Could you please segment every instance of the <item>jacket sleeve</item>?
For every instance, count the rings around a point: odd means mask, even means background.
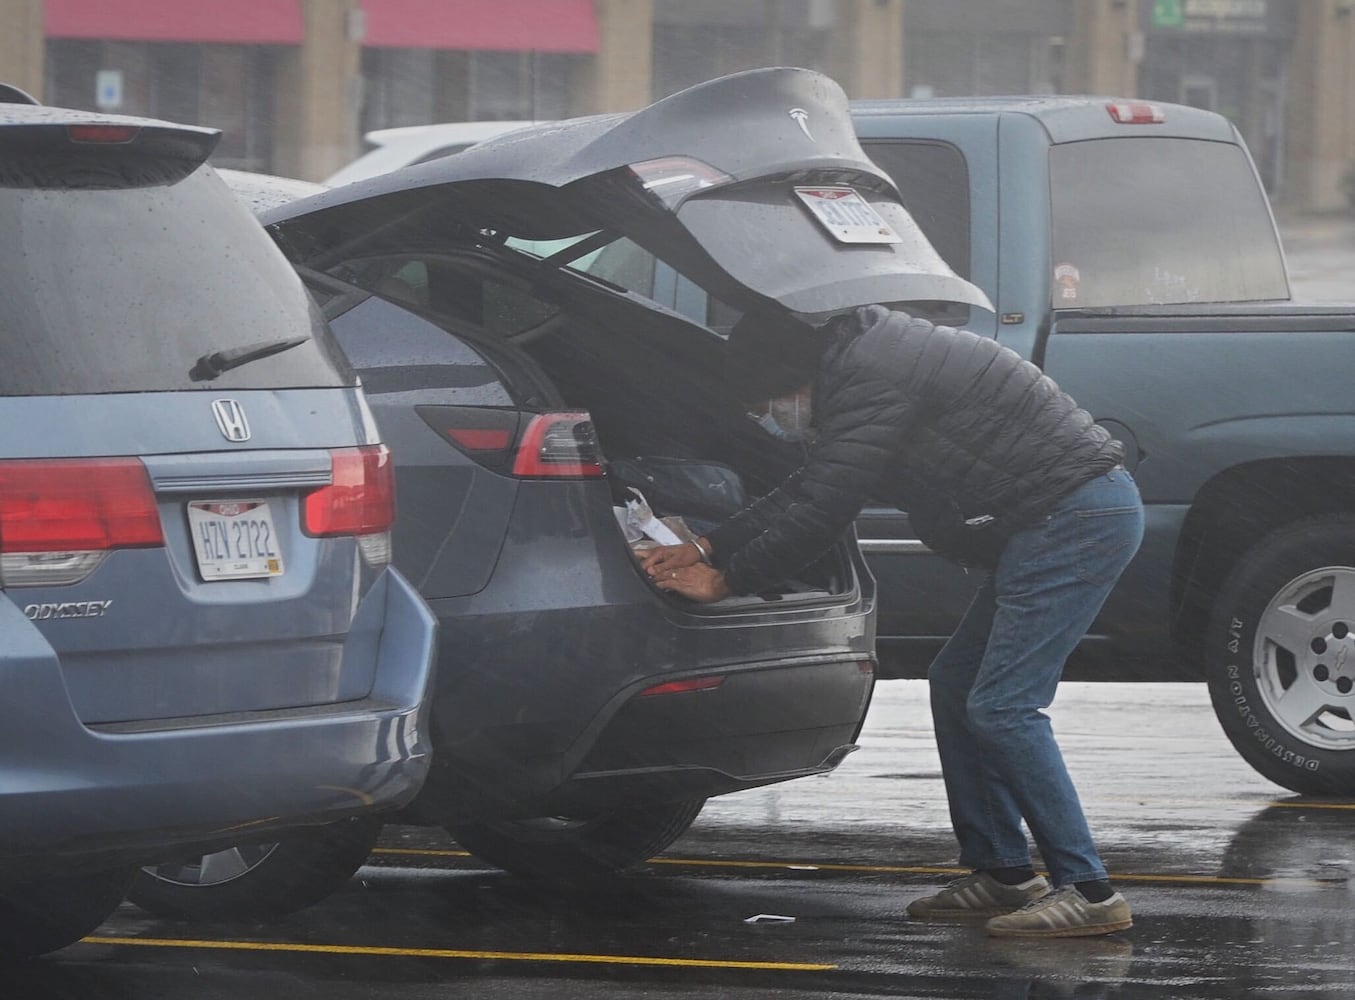
[[[789,578],[830,549],[847,530],[896,461],[912,424],[914,407],[903,399],[898,387],[879,374],[858,369],[843,379],[830,396],[827,412],[821,411],[822,423],[805,465],[770,494],[709,536],[731,590],[739,594],[757,593]]]

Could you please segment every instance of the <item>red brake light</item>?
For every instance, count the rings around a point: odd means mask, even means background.
[[[563,413],[541,413],[532,419],[524,433],[514,461],[512,474],[521,477],[569,478],[593,478],[603,476],[600,451],[590,415],[581,412]]]
[[[1111,102],[1106,104],[1106,108],[1113,121],[1120,124],[1161,124],[1166,122],[1166,116],[1165,111],[1161,106],[1146,102],[1131,101],[1127,102]]]
[[[732,182],[733,178],[721,171],[695,158],[679,156],[669,156],[630,164],[629,168],[645,189],[657,197],[666,205],[672,208],[688,195],[700,190]]]
[[[513,434],[509,429],[447,427],[444,432],[446,436],[467,451],[497,451],[506,449],[512,444]]]
[[[118,548],[159,546],[164,543],[154,493],[145,467],[137,458],[101,458],[89,459],[21,460],[0,462],[0,551],[6,554],[108,550]]]
[[[640,692],[640,697],[698,691],[712,690],[721,686],[725,678],[723,675],[711,676],[666,682],[655,685]]]
[[[389,449],[384,445],[374,445],[332,451],[332,483],[307,494],[303,507],[303,528],[310,536],[361,535],[386,531],[395,520],[394,475]]]
[[[135,140],[140,131],[140,126],[111,124],[84,124],[67,126],[67,134],[70,141],[80,143],[94,143],[117,144],[129,143]]]

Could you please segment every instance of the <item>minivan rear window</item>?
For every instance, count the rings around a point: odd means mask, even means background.
[[[1084,141],[1053,146],[1050,153],[1054,308],[1079,308],[1203,302],[1243,302],[1288,299],[1289,289],[1281,247],[1250,162],[1241,146],[1230,143],[1180,138],[1135,137]]]
[[[357,382],[300,280],[259,225],[210,168],[205,167],[172,184],[106,189],[0,187],[0,396],[340,386]],[[189,375],[207,355],[238,356],[265,345],[302,339],[298,345],[225,370],[209,381]]]

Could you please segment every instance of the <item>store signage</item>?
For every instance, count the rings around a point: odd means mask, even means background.
[[[1202,33],[1243,34],[1265,34],[1269,27],[1269,0],[1153,0],[1150,16],[1150,24],[1153,29]]]
[[[97,108],[107,111],[121,109],[123,102],[123,73],[119,70],[101,70],[96,73],[95,87],[96,91],[95,102]]]

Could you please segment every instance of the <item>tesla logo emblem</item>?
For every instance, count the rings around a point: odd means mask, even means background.
[[[796,107],[789,110],[788,114],[799,126],[806,136],[813,142],[813,137],[807,124],[809,113],[803,108]]]
[[[212,409],[220,431],[227,440],[234,442],[244,442],[250,438],[250,429],[242,407],[235,399],[216,399],[212,403]]]

